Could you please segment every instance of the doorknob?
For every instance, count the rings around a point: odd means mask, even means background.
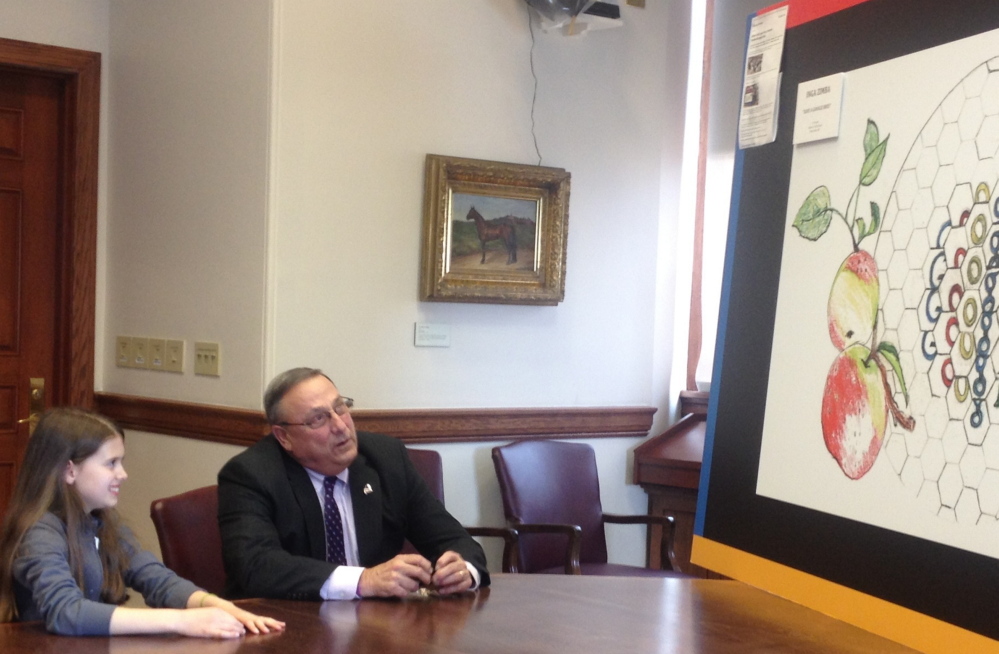
[[[29,378],[29,384],[30,388],[29,393],[29,418],[18,420],[18,423],[29,423],[29,437],[32,435],[41,415],[45,408],[45,378]]]

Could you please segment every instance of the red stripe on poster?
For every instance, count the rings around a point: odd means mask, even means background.
[[[760,10],[756,15],[761,15],[784,6],[789,6],[786,27],[789,29],[836,12],[857,5],[867,0],[786,0]]]
[[[808,22],[862,3],[867,0],[792,0],[789,4],[789,8],[786,27],[789,29]]]

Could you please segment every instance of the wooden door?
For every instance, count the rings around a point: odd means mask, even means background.
[[[56,391],[60,380],[54,378],[55,330],[57,313],[58,232],[61,200],[60,149],[62,119],[61,82],[52,77],[24,72],[0,71],[0,421],[3,437],[0,441],[0,468],[4,486],[8,492],[28,437],[29,424],[18,421],[31,413],[31,380],[35,380],[35,410],[46,403],[44,393]],[[0,499],[0,510],[6,507],[6,493]]]
[[[96,270],[96,202],[97,138],[100,54],[0,39],[0,515],[4,514],[29,434],[30,422],[20,422],[41,405],[72,404],[90,406],[93,400],[94,307]],[[45,397],[31,401],[41,383]]]

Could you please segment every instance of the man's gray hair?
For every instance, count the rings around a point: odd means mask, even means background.
[[[278,411],[278,406],[285,395],[294,387],[306,380],[319,376],[325,377],[333,383],[331,379],[318,368],[298,367],[286,371],[278,375],[268,384],[263,397],[264,411],[269,424],[274,425],[280,424],[282,419]]]

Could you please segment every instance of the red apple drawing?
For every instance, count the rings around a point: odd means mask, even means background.
[[[866,345],[856,344],[848,347],[836,357],[828,373],[822,401],[821,424],[826,447],[849,478],[858,479],[866,474],[873,464],[881,448],[887,425],[889,406],[883,369]]]

